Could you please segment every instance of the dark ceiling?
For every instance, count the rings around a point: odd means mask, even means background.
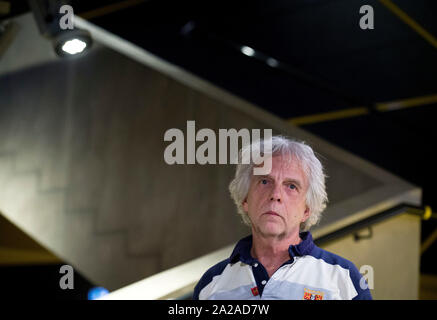
[[[267,0],[249,1],[212,0],[206,1],[191,0],[181,1],[160,0],[138,1],[71,1],[76,14],[85,15],[98,8],[106,8],[89,19],[98,25],[255,103],[284,118],[310,114],[436,93],[435,75],[437,70],[435,55],[436,49],[377,0]],[[437,34],[437,2],[432,0],[396,0],[396,4],[432,34]],[[264,63],[244,55],[237,49],[243,45],[249,46],[283,63],[287,68],[273,68]],[[373,6],[375,15],[375,30],[363,30],[359,29],[360,7],[365,4]],[[13,1],[11,7],[13,16],[28,10],[27,1]],[[126,8],[111,11],[111,7],[120,3],[128,3]]]
[[[143,47],[152,52],[197,74],[285,118],[361,105],[435,93],[436,85],[433,77],[436,73],[435,49],[378,1],[338,0],[256,1],[171,1],[159,0],[146,2],[140,5],[92,19],[97,24]],[[400,6],[417,14],[416,19],[431,32],[437,33],[437,23],[431,12],[437,12],[437,3],[433,1],[398,1]],[[265,64],[243,55],[236,48],[242,45],[249,46],[285,63],[295,72],[274,69]],[[372,4],[375,14],[375,30],[361,30],[358,24],[360,17],[359,8],[364,4]],[[181,34],[184,26],[193,28],[186,36]]]
[[[370,113],[360,116],[307,124],[304,128],[422,187],[424,191],[423,203],[437,209],[436,171],[432,155],[436,145],[435,121],[437,102],[391,112],[379,112],[374,109],[376,103],[437,94],[437,41],[426,39],[387,7],[386,2],[394,3],[412,20],[432,36],[437,37],[437,1],[431,0],[247,0],[170,1],[166,0],[122,1],[127,7],[115,10],[113,4],[121,1],[72,1],[75,13],[87,17],[90,21],[203,78],[242,97],[287,120],[294,117],[363,106],[369,107]],[[375,16],[375,29],[362,31],[359,26],[360,15],[359,10],[362,5],[372,5]],[[264,62],[242,54],[239,48],[246,45],[280,62],[280,68],[269,66]],[[432,252],[436,251],[435,246],[423,256],[422,268],[428,268],[427,272],[436,272],[432,262]],[[26,1],[13,1],[11,16],[28,11]],[[435,222],[428,222],[422,226],[424,238],[437,226]],[[103,7],[99,12],[91,11]]]

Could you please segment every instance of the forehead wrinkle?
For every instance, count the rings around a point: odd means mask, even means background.
[[[301,160],[294,154],[287,153],[285,154],[274,154],[271,156],[272,160],[272,172],[274,167],[282,167],[281,172],[283,167],[291,167],[297,169],[302,175],[303,179],[297,178],[287,177],[283,180],[295,181],[300,183],[301,188],[304,188],[307,184],[307,173],[305,169]],[[251,180],[255,179],[256,180],[264,177],[269,179],[276,180],[271,174],[265,175],[252,175]],[[260,167],[264,164],[260,164],[258,165],[254,165],[254,167]],[[286,172],[290,170],[285,169]]]
[[[273,162],[272,170],[275,166],[275,162],[277,167],[279,166],[282,175],[282,171],[294,171],[295,176],[296,175],[300,177],[295,177],[289,176],[289,173],[283,174],[287,176],[282,181],[288,181],[297,182],[302,189],[307,183],[307,175],[305,170],[300,159],[293,155],[281,156],[279,155],[272,157],[278,159]]]

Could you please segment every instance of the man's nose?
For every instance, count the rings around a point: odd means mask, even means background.
[[[270,200],[273,201],[281,202],[282,201],[282,197],[281,193],[280,186],[279,186],[275,184],[272,190],[271,196]]]

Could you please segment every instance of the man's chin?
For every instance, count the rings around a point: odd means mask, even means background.
[[[277,224],[269,223],[263,225],[258,228],[260,234],[266,237],[277,237],[284,233],[284,230]]]

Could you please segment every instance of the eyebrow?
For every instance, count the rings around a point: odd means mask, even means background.
[[[301,190],[302,186],[302,185],[300,181],[296,179],[290,178],[286,178],[285,177],[284,182],[291,183],[293,183],[297,185]],[[266,178],[268,178],[272,180],[275,180],[272,176],[268,175],[261,175],[260,174],[259,179]]]

